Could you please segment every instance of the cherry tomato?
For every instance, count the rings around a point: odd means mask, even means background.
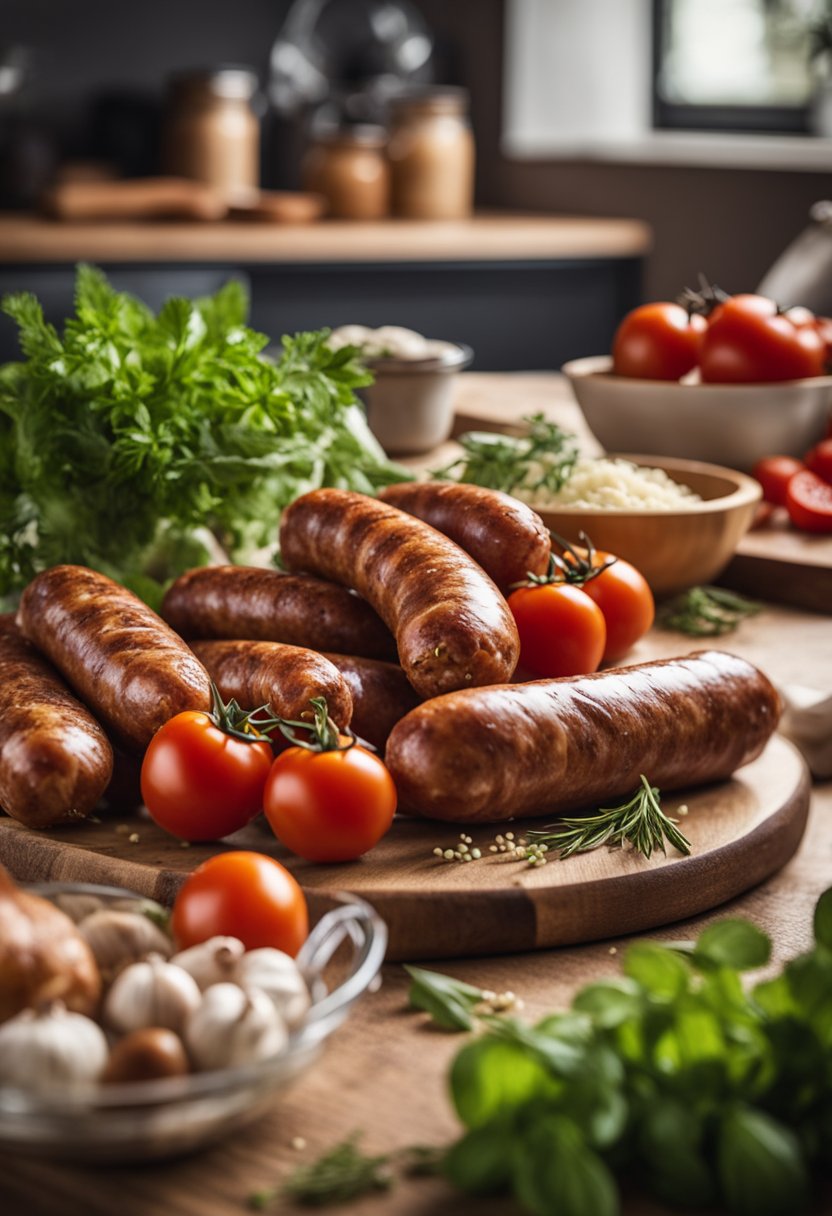
[[[519,588],[509,596],[508,603],[516,621],[521,643],[520,666],[538,678],[553,678],[588,673],[597,670],[605,650],[607,631],[603,613],[596,603],[580,588],[561,583]]]
[[[652,592],[644,576],[631,564],[619,558],[606,569],[583,584],[580,588],[601,608],[606,624],[606,643],[601,661],[606,664],[623,658],[631,648],[652,626],[655,615],[655,604]],[[593,564],[599,566],[609,559],[609,554],[595,552]]]
[[[271,746],[266,740],[248,742],[222,731],[206,712],[185,711],[174,716],[159,729],[148,746],[141,769],[141,795],[153,820],[166,830],[188,842],[220,839],[242,828],[258,814],[262,807],[263,791],[272,761]]]
[[[761,459],[753,468],[752,474],[761,484],[765,501],[777,505],[784,506],[786,501],[786,491],[790,479],[805,468],[804,464],[795,458],[788,456],[775,455]]]
[[[820,442],[805,455],[805,463],[808,468],[827,483],[832,484],[832,437]]]
[[[700,344],[707,327],[706,319],[696,314],[689,316],[686,309],[675,303],[660,302],[640,306],[625,316],[615,334],[612,345],[613,371],[622,376],[661,380],[678,380],[696,366]]]
[[[296,880],[280,863],[262,854],[248,851],[218,853],[204,862],[187,877],[174,902],[171,925],[176,943],[183,949],[216,936],[233,936],[242,941],[247,950],[263,947],[275,947],[294,957],[308,935],[308,912],[305,897]]]
[[[832,486],[807,469],[794,475],[789,482],[786,495],[786,506],[792,523],[796,527],[806,531],[821,533],[832,532]]]
[[[765,297],[753,295],[739,295],[730,298],[718,306],[711,315],[700,349],[699,362],[703,381],[718,383],[738,383],[771,382],[811,377],[824,374],[825,346],[816,329],[810,325],[795,325],[787,313],[779,313],[775,303]]]
[[[825,345],[825,363],[827,370],[832,362],[832,318],[820,316],[815,318],[815,327],[820,337]]]
[[[390,773],[380,759],[359,745],[334,750],[312,751],[302,747],[291,747],[276,758],[271,768],[264,793],[264,811],[275,835],[291,851],[313,862],[338,862],[354,860],[372,848],[390,827],[397,806],[397,792]]]

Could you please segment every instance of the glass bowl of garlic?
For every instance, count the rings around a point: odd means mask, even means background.
[[[72,1010],[73,1002],[39,998],[35,1006],[11,1017],[3,1014],[0,990],[0,1149],[86,1163],[123,1163],[166,1158],[202,1149],[259,1116],[274,1103],[275,1096],[315,1060],[329,1037],[346,1018],[353,1003],[377,984],[387,942],[386,926],[369,905],[348,895],[316,923],[294,961],[274,949],[246,950],[234,939],[216,939],[177,954],[166,930],[166,912],[162,907],[123,889],[83,884],[43,883],[20,888],[22,894],[40,896],[69,916],[92,949],[105,985],[93,1018]],[[144,1079],[148,1059],[152,1059],[152,1079]]]

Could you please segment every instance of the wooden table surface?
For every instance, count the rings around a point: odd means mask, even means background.
[[[431,222],[392,220],[368,222],[329,221],[300,225],[261,223],[248,220],[212,223],[178,222],[57,222],[30,213],[0,216],[0,264],[70,262],[85,260],[110,262],[243,263],[348,262],[540,261],[644,256],[650,247],[650,230],[643,222],[631,219],[558,216],[517,213],[481,214],[466,220]]]
[[[250,1192],[279,1181],[294,1165],[306,1161],[359,1128],[367,1149],[382,1152],[415,1143],[446,1144],[458,1130],[445,1090],[447,1064],[465,1039],[433,1030],[406,1009],[406,978],[398,966],[387,966],[381,991],[364,999],[330,1043],[320,1061],[275,1105],[272,1113],[228,1143],[190,1159],[161,1166],[132,1169],[86,1170],[0,1156],[0,1211],[5,1216],[137,1216],[238,1216]],[[808,830],[796,858],[773,879],[713,914],[670,927],[651,936],[679,939],[693,935],[708,921],[723,914],[748,916],[774,936],[776,960],[783,960],[808,946],[813,901],[832,880],[832,782],[815,785]],[[581,947],[444,964],[446,972],[486,988],[516,991],[524,1000],[531,1019],[567,1005],[576,989],[589,981],[616,974],[624,940]],[[832,691],[832,631],[828,617],[773,607],[744,625],[721,644],[761,665],[777,683],[794,682]],[[503,1201],[465,1200],[435,1179],[405,1181],[388,1194],[368,1198],[342,1209],[357,1216],[495,1216],[517,1210]],[[639,644],[633,661],[695,649],[681,636],[655,631]],[[464,388],[466,407],[482,406],[488,383],[469,376]],[[624,1206],[628,1216],[657,1216],[666,1209],[635,1196]],[[529,401],[544,392],[538,377],[529,377],[525,388],[517,388]],[[292,1146],[298,1137],[307,1143],[303,1150]]]

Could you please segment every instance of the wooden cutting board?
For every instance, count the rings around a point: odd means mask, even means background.
[[[778,509],[770,522],[747,533],[740,543],[734,557],[719,579],[721,583],[745,594],[818,612],[832,613],[832,535],[818,535],[800,532],[790,527],[785,512]]]
[[[182,846],[145,818],[111,819],[39,834],[9,819],[0,820],[0,859],[20,881],[83,881],[118,884],[167,904],[184,879],[197,864],[223,847],[252,848],[279,858],[298,878],[307,894],[313,916],[319,915],[339,892],[354,892],[372,903],[387,922],[390,935],[389,958],[399,960],[469,956],[520,951],[585,942],[650,929],[712,908],[763,881],[788,861],[797,848],[806,824],[810,787],[806,766],[792,745],[775,736],[761,757],[728,782],[664,799],[670,812],[684,802],[690,807],[681,824],[693,847],[690,858],[673,853],[648,860],[628,850],[600,850],[533,869],[507,855],[488,852],[496,831],[523,832],[522,822],[494,827],[476,826],[469,832],[484,858],[466,864],[439,860],[431,850],[456,844],[460,828],[441,823],[401,818],[369,856],[355,863],[319,866],[288,856],[261,822],[250,826],[225,845]]]

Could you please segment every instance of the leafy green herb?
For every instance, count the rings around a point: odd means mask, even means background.
[[[74,315],[60,334],[45,321],[38,300],[28,292],[4,297],[2,308],[17,324],[25,361],[0,367],[0,597],[11,597],[41,568],[64,561],[90,565],[120,580],[152,602],[158,599],[165,580],[221,551],[239,561],[274,545],[280,509],[301,492],[323,484],[368,491],[408,475],[389,464],[367,428],[353,391],[371,380],[352,347],[331,351],[324,331],[287,337],[276,360],[264,356],[267,338],[246,327],[247,300],[240,283],[231,282],[208,300],[168,299],[157,316],[136,298],[114,291],[101,272],[89,266],[78,267]]]
[[[528,425],[528,432],[520,437],[489,432],[469,432],[458,439],[465,454],[443,468],[432,471],[433,477],[463,481],[506,492],[521,490],[532,492],[543,489],[555,494],[566,484],[578,459],[578,448],[575,436],[549,421],[540,413],[523,418]]]
[[[723,588],[708,586],[700,586],[693,588],[661,605],[657,614],[657,623],[660,627],[697,637],[720,636],[735,630],[742,621],[762,611],[762,605]]]
[[[411,978],[409,1001],[412,1008],[428,1012],[436,1024],[447,1030],[471,1030],[474,1024],[472,1013],[476,1007],[485,1001],[485,994],[482,990],[439,973],[429,971],[413,966],[406,965],[405,969]]]
[[[600,809],[597,813],[585,816],[563,817],[556,823],[541,829],[529,831],[526,836],[529,847],[539,849],[545,845],[548,850],[557,850],[561,859],[603,846],[620,847],[626,842],[649,860],[654,850],[666,852],[666,842],[685,855],[690,854],[690,843],[676,826],[676,821],[665,814],[660,805],[660,791],[641,775],[641,786],[630,800],[617,807]]]

